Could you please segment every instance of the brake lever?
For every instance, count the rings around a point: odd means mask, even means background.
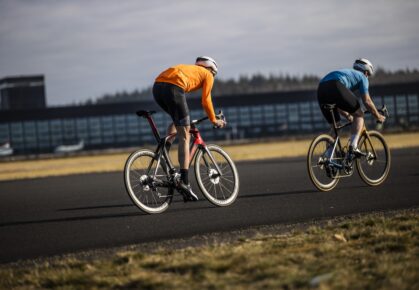
[[[383,105],[381,109],[378,110],[380,114],[386,117],[386,120],[389,116],[389,113],[387,108],[386,105]],[[382,124],[385,122],[381,122],[377,120],[376,123],[378,124]]]
[[[226,123],[227,125],[226,119],[224,115],[222,110],[220,110],[218,114],[217,113],[216,117],[218,120],[222,120],[226,126]],[[216,129],[222,128],[219,126],[215,126],[214,124],[213,128]]]
[[[384,106],[380,109],[380,113],[387,118],[389,117],[389,113],[387,108],[386,105],[382,105]]]

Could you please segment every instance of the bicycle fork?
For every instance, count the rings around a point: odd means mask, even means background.
[[[206,146],[203,146],[203,149],[206,155],[209,156],[210,160],[214,166],[215,168],[216,169],[211,168],[211,165],[205,157],[205,154],[203,157],[204,162],[206,166],[209,170],[209,176],[212,181],[216,183],[218,183],[219,178],[223,175],[223,174],[215,159],[212,155],[211,153]]]

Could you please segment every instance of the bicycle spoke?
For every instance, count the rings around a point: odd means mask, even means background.
[[[142,184],[139,183],[137,184],[136,184],[133,186],[132,187],[133,189],[139,186],[140,185]]]
[[[236,183],[234,181],[234,179],[229,179],[223,177],[223,176],[219,177],[223,180],[224,180],[232,184]]]
[[[130,197],[139,208],[150,213],[157,213],[163,211],[167,208],[169,199],[171,196],[168,192],[170,188],[159,187],[159,185],[163,184],[163,180],[166,176],[164,172],[162,163],[160,163],[158,168],[154,158],[155,153],[145,150],[140,150],[132,154],[127,161],[125,172],[126,176],[128,175],[129,179],[126,177],[126,186]],[[168,193],[160,193],[161,189]]]
[[[210,202],[218,206],[225,206],[231,204],[236,199],[238,191],[238,179],[237,172],[234,166],[228,158],[228,155],[217,147],[213,147],[209,146],[208,149],[210,153],[205,152],[204,154],[198,155],[195,164],[197,170],[195,170],[198,183],[201,190]]]
[[[367,155],[367,156],[357,160],[357,164],[358,172],[363,181],[370,185],[378,185],[382,183],[386,178],[389,171],[390,161],[390,157],[388,149],[386,146],[385,141],[381,134],[375,131],[371,131],[368,135],[364,135],[360,141],[361,146],[360,146]]]
[[[227,192],[230,192],[230,189],[229,189],[222,184],[220,182],[220,188],[224,188]],[[222,191],[223,193],[223,198],[226,199],[226,196],[224,195],[224,191]]]
[[[138,177],[141,177],[141,174],[136,171],[138,170],[132,170],[131,173],[132,173]]]
[[[330,155],[329,149],[333,145],[334,140],[331,136],[323,134],[315,138],[311,144],[309,149],[307,161],[307,165],[309,176],[314,185],[320,190],[325,191],[332,190],[336,185],[339,179],[333,179],[331,173],[333,171],[327,171],[326,163],[328,159],[331,161],[341,164],[342,158],[336,156],[338,152],[335,151],[332,156],[327,156]]]

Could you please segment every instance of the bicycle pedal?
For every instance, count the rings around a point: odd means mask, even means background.
[[[340,169],[339,172],[340,177],[347,177],[352,175],[354,171],[354,169],[352,165],[343,164],[343,168]]]
[[[180,181],[181,174],[180,176],[180,174],[176,172],[177,173],[172,174],[170,177],[170,181],[174,183],[177,187],[177,185]]]

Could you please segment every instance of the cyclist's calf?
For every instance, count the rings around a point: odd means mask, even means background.
[[[364,114],[360,107],[352,114],[353,118],[353,121],[351,129],[351,135],[352,133],[351,140],[351,144],[349,144],[355,148],[357,147],[358,140],[363,128],[364,128]]]
[[[190,126],[176,126],[178,138],[179,138],[179,146],[178,157],[181,170],[182,169],[188,169],[189,167],[189,151],[190,135],[189,130],[190,132]]]

